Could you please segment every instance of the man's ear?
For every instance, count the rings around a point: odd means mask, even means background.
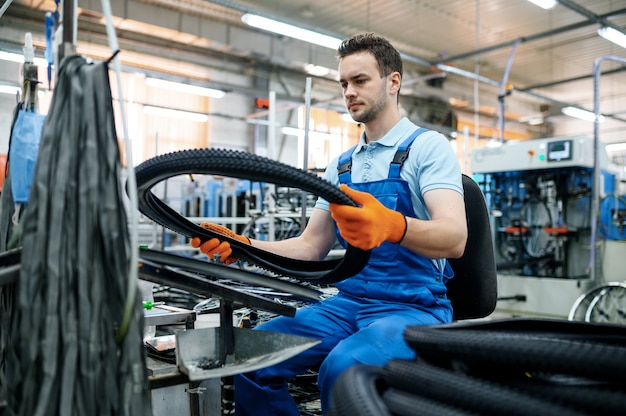
[[[401,84],[401,75],[399,72],[395,71],[396,72],[392,72],[389,76],[390,84],[390,92],[396,94],[399,92]]]

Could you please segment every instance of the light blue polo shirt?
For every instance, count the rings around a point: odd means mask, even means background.
[[[428,191],[434,189],[451,189],[463,194],[460,165],[448,140],[442,133],[431,130],[420,134],[412,144],[408,157],[401,170],[401,178],[408,182],[411,192],[411,196],[416,218],[423,219],[431,218],[424,202],[423,195]],[[390,165],[398,146],[419,127],[404,117],[384,136],[380,140],[365,144],[363,133],[352,157],[352,182],[368,182],[386,179],[388,175]],[[323,178],[335,185],[339,185],[337,165],[338,161],[338,155],[330,163],[324,173]],[[329,210],[329,203],[325,200],[319,197],[314,207]]]

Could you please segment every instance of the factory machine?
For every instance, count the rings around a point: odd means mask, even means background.
[[[533,315],[553,317],[567,317],[570,308],[578,296],[593,283],[595,250],[592,250],[592,233],[594,186],[594,142],[592,138],[582,137],[550,138],[503,143],[499,146],[476,149],[472,153],[472,166],[473,176],[485,194],[490,215],[498,273],[499,299],[497,310],[509,315]],[[603,146],[597,157],[600,166],[608,162]]]

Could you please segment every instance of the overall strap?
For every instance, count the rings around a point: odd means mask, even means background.
[[[348,184],[352,182],[351,179],[352,155],[357,146],[355,145],[339,156],[338,162],[338,172],[339,182],[344,184]]]
[[[417,137],[424,132],[429,130],[425,128],[419,128],[401,144],[398,148],[390,165],[389,171],[388,178],[400,178],[400,172],[404,162],[407,158],[412,144]]]

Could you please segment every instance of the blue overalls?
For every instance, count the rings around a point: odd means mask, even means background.
[[[294,318],[278,317],[261,325],[255,329],[272,331],[319,339],[320,344],[276,365],[245,375],[235,375],[236,415],[241,416],[294,416],[300,414],[288,390],[287,381],[319,364],[318,385],[320,389],[322,412],[329,411],[332,387],[341,373],[353,365],[366,364],[382,366],[392,358],[413,359],[416,353],[404,342],[403,332],[407,325],[429,325],[450,322],[452,317],[450,302],[446,297],[445,281],[452,277],[452,271],[447,262],[443,273],[438,270],[430,259],[412,252],[396,244],[386,242],[372,251],[369,263],[359,274],[335,284],[339,291],[336,296],[298,310]],[[338,164],[340,182],[349,184],[352,188],[372,194],[386,206],[409,216],[415,217],[408,183],[400,178],[400,170],[413,141],[424,129],[419,129],[401,144],[390,167],[388,179],[364,183],[352,183],[350,168],[353,148],[342,154]],[[346,244],[337,231],[341,244]]]

